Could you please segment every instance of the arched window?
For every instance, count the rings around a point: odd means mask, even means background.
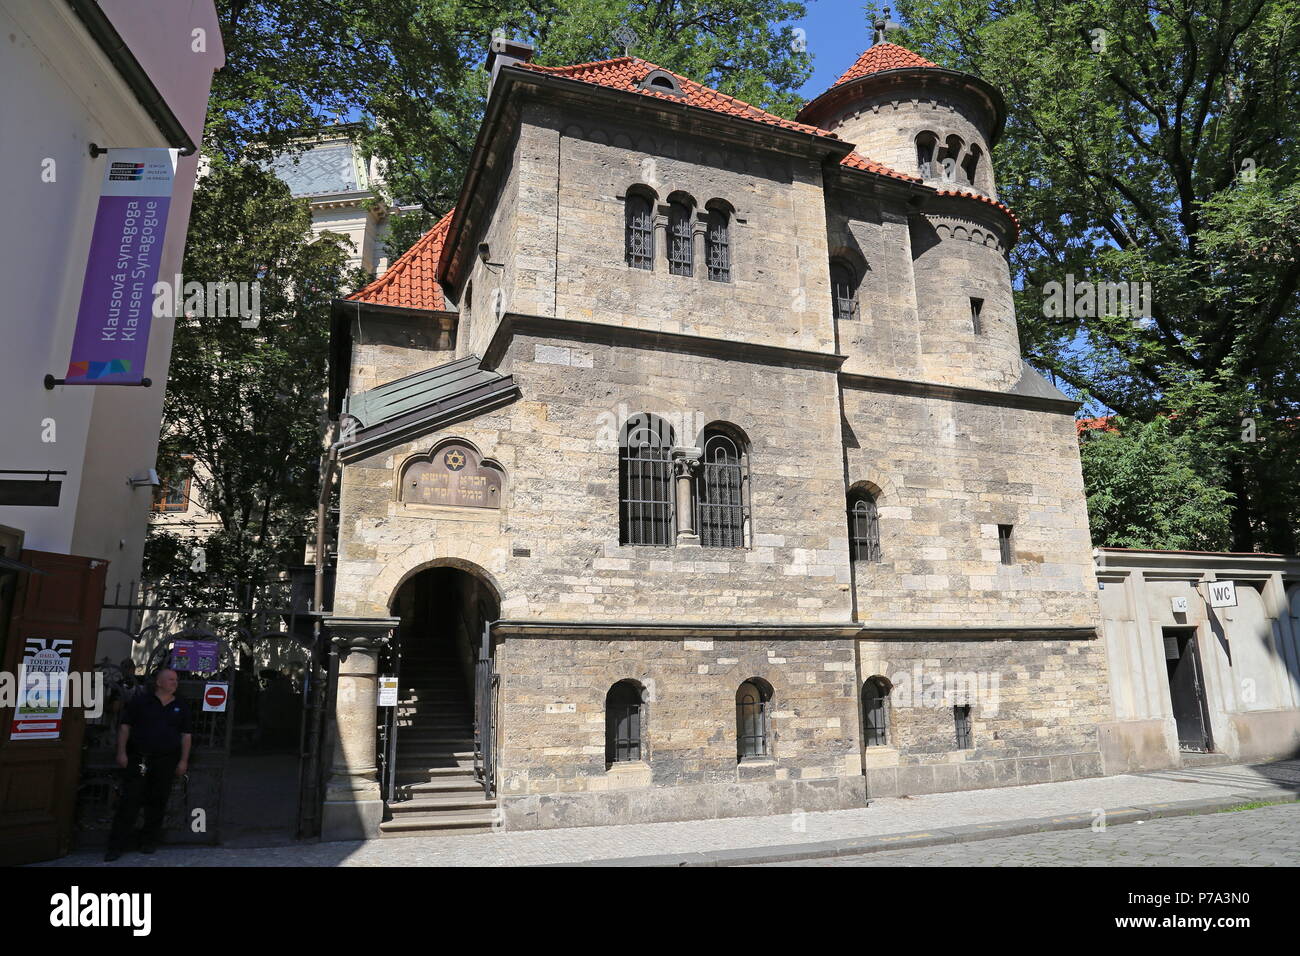
[[[771,753],[770,743],[769,722],[772,689],[766,682],[758,678],[751,678],[740,685],[736,694],[738,760],[757,759],[769,757]]]
[[[748,508],[749,488],[747,447],[742,437],[726,429],[710,426],[704,433],[703,456],[696,480],[697,491],[698,529],[701,545],[705,547],[747,547],[749,533],[749,513]]]
[[[673,544],[675,535],[671,451],[674,441],[673,429],[663,419],[644,413],[639,413],[630,417],[620,435],[620,544],[666,546]]]
[[[865,682],[862,693],[865,746],[888,746],[889,705],[890,682],[882,676],[874,676]]]
[[[689,277],[693,275],[693,250],[694,240],[692,206],[684,201],[675,198],[669,205],[669,258],[670,274]]]
[[[708,279],[713,281],[730,282],[731,276],[730,215],[727,209],[711,204],[708,209],[708,218],[706,236],[706,255]]]
[[[975,187],[981,153],[980,148],[976,145],[972,144],[962,164],[965,182]]]
[[[917,159],[919,174],[924,178],[931,178],[935,175],[934,170],[935,153],[939,138],[932,132],[926,131],[919,134],[916,138]]]
[[[627,263],[630,267],[652,271],[654,267],[653,228],[653,213],[651,199],[640,193],[628,193],[625,202],[625,254]]]
[[[944,147],[941,152],[942,172],[943,178],[949,181],[959,181],[959,163],[962,158],[964,143],[960,137],[954,134],[947,137]]]
[[[857,276],[855,271],[848,263],[841,259],[832,259],[830,265],[830,273],[833,307],[833,315],[836,320],[852,320],[857,318]]]
[[[864,490],[858,490],[851,494],[848,503],[848,516],[851,559],[855,561],[881,562],[881,551],[876,498]]]
[[[642,759],[643,743],[643,703],[641,686],[634,681],[624,680],[613,685],[606,696],[606,765],[623,762],[638,761]]]

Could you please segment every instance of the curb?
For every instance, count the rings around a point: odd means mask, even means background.
[[[965,843],[1044,832],[1091,828],[1094,818],[1094,812],[967,825],[911,832],[849,838],[814,843],[713,850],[700,852],[589,860],[577,862],[541,864],[546,867],[717,867],[789,862],[843,856],[854,856],[874,852]],[[1282,804],[1300,802],[1300,794],[1284,787],[1221,797],[1117,807],[1104,809],[1105,823],[1109,826],[1138,823],[1153,819],[1208,814],[1253,803]]]

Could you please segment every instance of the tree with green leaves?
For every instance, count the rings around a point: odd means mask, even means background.
[[[193,527],[154,528],[146,547],[146,576],[155,587],[184,586],[187,600],[236,601],[239,587],[268,578],[285,565],[300,563],[316,505],[327,355],[329,303],[351,284],[343,237],[313,237],[307,204],[293,199],[285,185],[256,164],[217,162],[196,186],[183,269],[184,282],[258,282],[259,316],[217,315],[184,297],[187,313],[177,318],[165,402],[158,471],[175,481],[189,476],[192,496],[216,523],[215,533],[193,538]]]
[[[1001,196],[1022,219],[1022,239],[1011,255],[1022,343],[1028,358],[1087,401],[1143,422],[1181,408],[1165,425],[1175,433],[1196,427],[1197,471],[1218,476],[1231,496],[1231,547],[1295,552],[1300,524],[1300,362],[1300,158],[1296,154],[1300,91],[1300,8],[1287,0],[1173,0],[1139,3],[1128,0],[1009,0],[994,5],[974,0],[899,0],[907,27],[900,39],[936,62],[983,76],[1004,91],[1010,117],[994,157]],[[1151,283],[1151,315],[1113,313],[1083,318],[1044,310],[1044,287],[1070,275],[1078,281]]]
[[[1229,544],[1230,494],[1220,486],[1220,475],[1205,468],[1205,451],[1196,431],[1176,429],[1168,416],[1159,416],[1145,423],[1114,416],[1103,427],[1085,431],[1081,436],[1081,456],[1093,544],[1099,547],[1113,547],[1213,551],[1223,549]]]
[[[361,123],[360,145],[385,163],[387,189],[396,203],[417,205],[422,213],[397,218],[388,251],[394,258],[455,203],[483,113],[487,93],[486,52],[494,30],[535,44],[538,64],[578,63],[631,53],[789,118],[802,103],[796,91],[811,73],[811,57],[789,23],[805,16],[804,3],[781,0],[528,0],[522,3],[496,0],[300,0],[294,3],[218,0],[227,65],[215,75],[206,140],[228,158],[264,158],[300,146],[315,133],[345,117]]]

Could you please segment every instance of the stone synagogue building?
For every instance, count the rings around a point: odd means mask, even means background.
[[[326,624],[340,650],[335,764],[326,804],[326,836],[498,826],[517,829],[862,807],[867,798],[1061,780],[1102,774],[1098,727],[1112,716],[1073,411],[1076,406],[1021,361],[1007,257],[1019,227],[998,196],[991,154],[1005,121],[1003,99],[991,84],[879,41],[791,122],[631,56],[567,67],[538,67],[527,44],[506,42],[491,53],[491,94],[457,206],[379,278],[333,310],[331,409],[340,426],[341,508],[335,600]],[[400,704],[377,709],[376,675],[399,676]]]

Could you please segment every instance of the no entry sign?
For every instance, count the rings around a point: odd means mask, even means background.
[[[206,712],[224,712],[228,701],[228,683],[208,683],[205,687],[203,698],[203,705],[202,710]]]

